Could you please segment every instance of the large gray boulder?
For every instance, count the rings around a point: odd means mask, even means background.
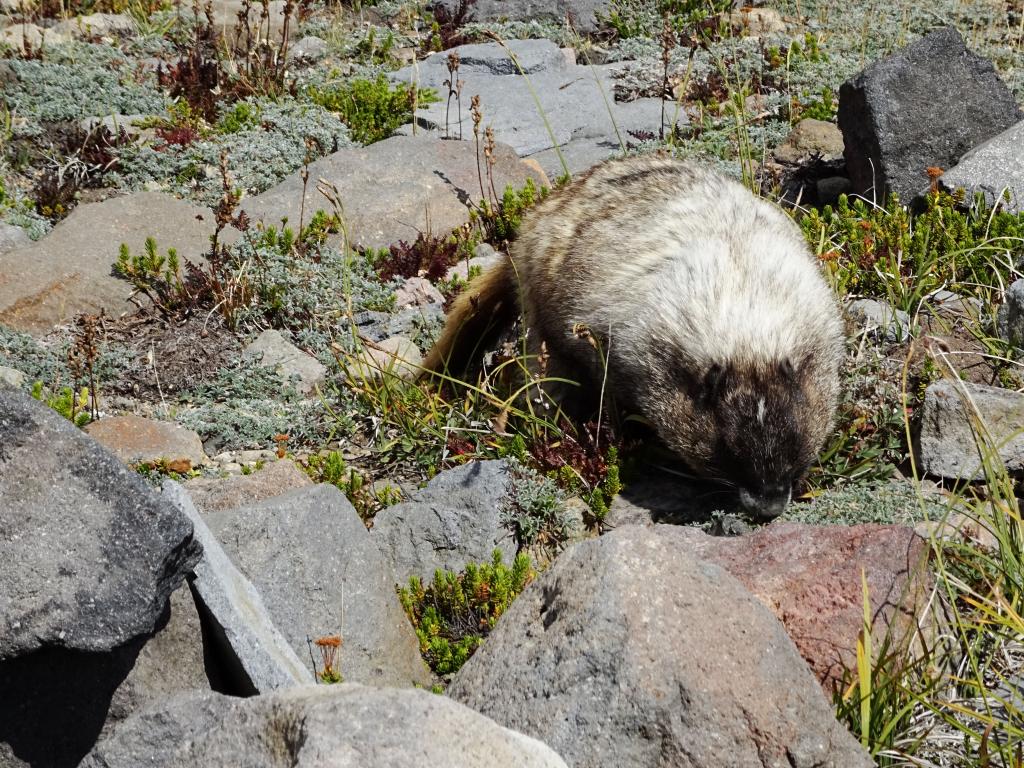
[[[139,192],[127,196],[79,206],[42,239],[28,245],[0,252],[0,324],[40,336],[81,312],[96,313],[102,308],[113,316],[136,309],[128,299],[133,290],[130,283],[112,275],[112,264],[117,260],[120,243],[127,243],[134,254],[142,251],[147,237],[154,236],[161,254],[171,247],[176,249],[181,260],[201,261],[209,246],[209,238],[214,228],[214,216],[210,210],[157,192]]]
[[[933,32],[874,64],[841,86],[837,119],[843,134],[846,166],[855,191],[880,201],[889,193],[897,192],[905,203],[929,188],[928,167],[950,168],[971,149],[1012,126],[1024,117],[1013,96],[988,60],[968,50],[958,30],[948,27]]]
[[[608,12],[608,0],[435,0],[430,6],[435,14],[441,14],[443,18],[465,23],[472,22],[522,21],[545,20],[561,25],[568,21],[580,34],[590,34],[600,30],[599,16]]]
[[[437,569],[461,571],[467,563],[490,561],[495,548],[501,549],[505,563],[511,563],[517,551],[517,544],[513,535],[500,521],[502,503],[505,497],[508,479],[508,464],[505,460],[473,462],[438,474],[425,488],[410,495],[408,500],[380,511],[376,516],[372,533],[384,553],[391,558],[398,581],[404,585],[412,575],[428,581]]]
[[[835,718],[829,703],[779,621],[736,580],[720,568],[686,554],[684,533],[672,526],[626,527],[569,549],[517,599],[484,644],[455,677],[448,694],[500,723],[546,742],[576,768],[616,765],[622,768],[662,765],[680,768],[788,766],[794,768],[867,768],[874,763]]]
[[[437,236],[446,234],[469,220],[469,203],[481,200],[476,152],[472,141],[444,141],[435,136],[395,136],[365,147],[345,148],[312,163],[308,168],[310,183],[304,184],[298,171],[274,187],[243,202],[242,207],[251,218],[278,225],[285,216],[294,227],[300,222],[304,187],[306,223],[318,208],[334,213],[332,203],[319,189],[314,180],[322,180],[335,187],[340,197],[347,231],[353,245],[372,248],[386,247],[402,240],[413,242],[421,231]],[[511,148],[499,143],[494,154],[494,183],[499,195],[507,184],[520,189],[529,178],[541,183],[541,175],[520,161]]]
[[[171,597],[202,552],[188,520],[159,497],[136,473],[52,410],[19,391],[0,386],[0,600],[0,765],[75,765],[92,744],[103,725],[113,695],[133,665],[145,639],[155,630]]]
[[[195,768],[329,768],[421,768],[425,766],[457,766],[461,768],[566,768],[563,760],[543,743],[506,729],[450,699],[420,690],[377,689],[348,685],[311,686],[243,700],[212,694],[183,697],[127,721],[85,759],[81,768],[175,768],[186,765]]]
[[[965,190],[968,199],[981,192],[990,206],[1000,201],[1010,212],[1024,212],[1024,150],[1024,120],[973,149],[961,158],[955,166],[944,173],[940,180],[940,185],[950,191]],[[1008,190],[1009,200],[1003,197]]]
[[[985,478],[974,423],[978,416],[991,437],[993,446],[998,446],[998,456],[1009,471],[1024,471],[1024,394],[995,387],[960,381],[941,380],[928,386],[925,393],[919,445],[921,465],[928,474],[957,479],[980,480]]]
[[[202,560],[196,565],[192,587],[209,633],[211,653],[215,647],[224,671],[220,686],[229,692],[249,695],[313,682],[312,671],[293,650],[270,616],[260,595],[252,584],[233,564],[208,527],[182,486],[174,481],[166,481],[162,489],[164,497],[192,520],[196,536],[201,540],[204,550]]]
[[[622,151],[616,127],[624,140],[629,140],[628,131],[659,132],[662,104],[659,99],[643,98],[621,103],[614,101],[614,74],[620,65],[582,66],[569,63],[555,44],[548,40],[526,40],[507,43],[528,78],[522,77],[507,50],[497,43],[466,45],[431,55],[415,67],[406,67],[392,75],[396,79],[435,88],[443,99],[420,109],[415,116],[420,124],[442,132],[472,140],[473,127],[470,103],[473,95],[480,95],[484,127],[492,126],[497,140],[511,146],[520,157],[535,157],[551,178],[564,173],[553,148],[560,147],[571,172],[576,173]],[[460,56],[458,79],[463,81],[461,116],[454,99],[448,106],[444,81],[448,79],[447,60],[452,51]]]
[[[395,593],[396,575],[347,498],[334,486],[324,484],[292,491],[242,509],[208,512],[205,519],[235,563],[255,583],[269,612],[297,655],[308,659],[310,641],[322,636],[342,635],[339,669],[345,681],[397,686],[430,683],[431,677],[420,656],[418,641]]]

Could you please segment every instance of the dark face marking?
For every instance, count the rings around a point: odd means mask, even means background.
[[[716,439],[711,447],[710,469],[712,473],[736,485],[742,503],[750,512],[769,519],[779,515],[789,500],[793,484],[803,476],[814,461],[816,452],[809,444],[804,424],[807,418],[808,404],[797,370],[790,361],[786,360],[755,370],[740,371],[730,367],[713,366],[705,377],[704,396],[706,405],[713,413],[713,422],[717,427]]]

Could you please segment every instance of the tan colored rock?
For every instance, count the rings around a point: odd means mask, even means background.
[[[96,13],[63,20],[53,27],[53,31],[71,38],[87,39],[92,37],[109,38],[129,38],[137,32],[137,25],[129,14]]]
[[[690,553],[724,568],[748,588],[781,621],[800,652],[828,692],[842,679],[845,670],[856,670],[856,642],[863,625],[863,596],[861,572],[866,574],[876,650],[890,627],[896,639],[907,639],[921,611],[931,582],[927,570],[929,545],[910,527],[879,525],[823,526],[778,522],[745,537],[713,537],[695,529],[685,529]]]
[[[161,253],[174,246],[181,260],[201,262],[215,225],[211,210],[156,192],[141,192],[96,203],[80,205],[45,237],[31,244],[0,253],[0,324],[40,336],[80,312],[97,313],[101,307],[114,316],[136,309],[128,299],[133,290],[132,284],[112,275],[112,265],[117,260],[120,243],[127,243],[133,253],[141,252],[147,237],[153,236]]]
[[[186,472],[208,462],[201,440],[195,432],[174,424],[157,421],[133,415],[107,417],[87,425],[86,432],[129,465],[166,463],[175,472]]]
[[[186,481],[184,485],[196,506],[203,513],[233,509],[257,503],[294,489],[312,485],[312,479],[291,460],[281,459],[268,464],[253,474],[221,478],[196,478]]]
[[[71,36],[52,29],[45,29],[31,23],[22,24],[18,23],[7,27],[0,35],[0,42],[20,51],[26,48],[38,49],[42,47],[50,47],[71,41]]]
[[[406,337],[395,336],[373,344],[367,342],[362,351],[351,363],[348,369],[349,375],[358,380],[366,381],[378,379],[389,373],[410,381],[419,372],[423,359],[422,355],[414,343]]]
[[[842,133],[834,123],[808,118],[800,121],[793,129],[783,143],[774,152],[775,159],[780,162],[790,164],[799,164],[807,161],[815,156],[826,162],[837,162],[842,160],[844,145]]]
[[[773,9],[764,7],[744,7],[732,12],[729,17],[730,24],[736,32],[744,36],[759,37],[786,32],[786,26],[779,12]]]

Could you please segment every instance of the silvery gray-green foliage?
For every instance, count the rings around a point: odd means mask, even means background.
[[[274,242],[280,237],[275,234],[250,231],[229,249],[231,262],[239,268],[244,264],[255,291],[252,302],[239,311],[239,326],[254,329],[269,327],[287,330],[296,335],[300,345],[331,368],[337,365],[330,351],[331,343],[336,342],[346,349],[352,348],[351,315],[365,310],[389,311],[393,308],[398,280],[386,285],[379,281],[371,265],[362,255],[327,245],[320,246],[302,256]],[[299,222],[288,222],[297,228]]]
[[[34,122],[56,122],[113,114],[134,114],[158,112],[164,109],[167,100],[155,87],[155,76],[145,76],[142,83],[134,81],[135,71],[122,52],[112,46],[84,43],[69,43],[48,48],[45,60],[9,59],[7,64],[17,77],[17,81],[5,88],[2,97],[11,111]]]
[[[221,369],[214,378],[182,395],[179,406],[170,414],[178,423],[197,432],[204,442],[212,442],[217,450],[265,449],[273,447],[275,434],[289,434],[289,447],[322,445],[332,438],[351,432],[355,425],[345,418],[350,409],[336,403],[332,405],[333,417],[323,402],[317,399],[302,399],[291,382],[285,382],[271,369],[262,367],[255,363],[241,361]]]
[[[0,365],[17,369],[26,375],[29,382],[41,381],[48,387],[71,386],[73,382],[67,363],[67,353],[72,341],[68,337],[53,343],[45,343],[25,334],[0,325]],[[105,385],[120,378],[131,365],[125,352],[103,344],[100,348],[94,370],[98,387],[102,390]]]
[[[573,524],[564,511],[565,495],[553,479],[540,474],[510,458],[512,464],[507,485],[507,493],[500,512],[500,522],[506,527],[514,531],[520,544],[526,546],[534,543],[542,533],[546,533],[551,541],[564,542],[573,532]]]
[[[300,103],[288,96],[277,101],[255,98],[247,101],[260,117],[255,123],[230,134],[213,134],[183,147],[140,145],[127,149],[122,155],[121,170],[110,177],[116,185],[136,190],[151,182],[165,183],[174,191],[207,205],[215,205],[222,194],[222,183],[216,170],[222,149],[228,151],[228,164],[234,185],[251,195],[264,191],[306,163],[344,147],[353,146],[346,127],[333,115],[317,105]]]

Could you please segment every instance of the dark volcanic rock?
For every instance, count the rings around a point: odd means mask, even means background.
[[[74,766],[91,747],[105,722],[114,692],[129,673],[147,636],[156,628],[172,593],[202,554],[189,521],[154,492],[142,478],[52,410],[19,391],[0,387],[0,591],[0,763],[7,765]]]
[[[950,168],[969,150],[1012,126],[1024,116],[990,62],[967,49],[962,36],[953,28],[940,29],[872,65],[840,87],[838,121],[843,133],[848,174],[857,193],[880,200],[888,193],[897,192],[906,203],[929,187],[928,167]]]
[[[183,697],[129,720],[82,762],[82,768],[157,768],[241,766],[259,768],[420,768],[426,766],[457,766],[461,768],[565,768],[565,764],[551,749],[533,739],[505,729],[450,699],[420,690],[375,689],[354,685],[311,686],[244,699],[208,694]]]
[[[868,768],[873,763],[836,719],[822,691],[778,620],[737,581],[721,568],[687,555],[685,534],[672,526],[626,527],[569,549],[517,599],[485,643],[456,676],[448,694],[508,727],[533,736],[555,748],[574,768],[664,766],[683,768],[788,766],[792,768]]]

